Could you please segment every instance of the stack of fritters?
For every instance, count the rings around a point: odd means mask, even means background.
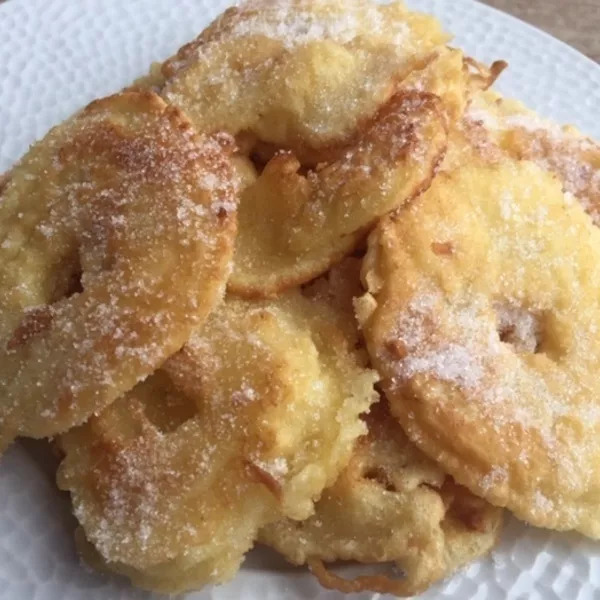
[[[490,551],[499,537],[504,507],[531,524],[600,537],[600,403],[597,399],[600,351],[600,147],[571,128],[560,128],[488,89],[506,65],[500,61],[487,68],[445,44],[450,40],[433,17],[410,12],[399,2],[381,5],[364,0],[252,0],[227,11],[195,39],[122,93],[95,102],[38,142],[0,182],[0,447],[19,436],[54,437],[63,456],[57,483],[70,493],[79,526],[76,537],[84,558],[99,568],[120,572],[147,589],[174,592],[231,580],[255,542],[267,543],[295,564],[307,564],[323,585],[349,592],[365,589],[411,596]],[[336,560],[397,567],[396,573],[344,577],[332,568]]]

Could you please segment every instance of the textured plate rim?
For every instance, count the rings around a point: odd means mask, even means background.
[[[546,44],[555,48],[553,52],[568,56],[570,60],[575,61],[594,74],[594,78],[600,74],[600,65],[576,49],[561,40],[518,18],[493,7],[474,0],[455,0],[456,4],[462,5],[467,11],[470,6],[473,10],[494,14],[494,20],[498,23],[498,27],[505,29],[509,37],[517,31],[524,36],[530,36],[545,41]],[[52,5],[69,4],[68,0],[49,0],[45,2],[41,0],[20,0],[21,3],[26,3],[30,5]],[[8,0],[0,4],[0,32],[2,29],[2,18],[13,6],[18,7],[19,2]],[[280,573],[271,573],[270,576],[281,578],[286,576]],[[3,49],[0,42],[0,56]],[[217,2],[221,5],[226,3]],[[457,597],[461,597],[459,592]],[[279,591],[284,593],[283,589]]]

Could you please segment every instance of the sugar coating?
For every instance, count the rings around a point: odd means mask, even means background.
[[[281,152],[271,160],[260,175],[242,193],[239,234],[236,244],[233,275],[228,285],[233,292],[250,296],[274,294],[293,286],[305,283],[326,271],[331,265],[350,252],[362,238],[363,231],[383,215],[406,202],[433,177],[435,166],[445,150],[446,137],[443,117],[438,102],[430,95],[417,92],[398,93],[384,106],[352,146],[344,150],[336,160],[304,174],[300,173],[301,163],[289,152]]]
[[[488,164],[475,162],[440,175],[426,194],[393,220],[384,221],[371,239],[364,276],[372,291],[359,314],[374,363],[381,370],[393,412],[414,442],[460,482],[494,504],[508,507],[520,518],[539,526],[577,530],[592,537],[600,537],[599,405],[597,399],[598,326],[600,311],[596,290],[600,280],[600,233],[583,210],[562,192],[560,181],[532,162],[504,159]],[[452,242],[453,253],[435,253],[435,243]]]
[[[230,158],[234,141],[226,134],[199,136],[186,118],[152,93],[124,93],[95,102],[39,141],[10,173],[0,204],[0,448],[18,434],[41,437],[55,434],[81,422],[145,378],[184,343],[192,329],[202,323],[219,298],[229,271],[235,228],[236,192]]]
[[[162,66],[165,82],[162,93],[170,102],[182,107],[200,129],[222,128],[236,135],[241,132],[251,132],[263,141],[294,150],[299,157],[314,156],[314,150],[348,139],[392,94],[396,85],[448,40],[433,18],[408,11],[398,2],[383,6],[361,0],[344,1],[334,0],[280,0],[276,2],[249,2],[229,10],[204,31],[195,41],[185,46]]]
[[[476,96],[466,114],[467,121],[481,123],[490,134],[492,140],[512,156],[532,160],[546,170],[556,174],[562,182],[564,191],[575,196],[597,226],[600,222],[600,144],[584,136],[574,128],[561,126],[536,114],[517,101],[506,99],[494,92],[489,91]]]
[[[230,9],[162,66],[165,83],[161,93],[168,101],[183,108],[200,130],[224,129],[265,154],[266,167],[243,191],[234,271],[228,287],[232,292],[248,297],[267,297],[314,279],[354,249],[364,232],[383,214],[397,207],[426,185],[445,147],[445,122],[442,106],[430,95],[434,84],[423,81],[419,91],[410,86],[399,91],[407,77],[431,62],[443,48],[447,38],[434,18],[409,11],[398,1],[384,6],[361,0],[281,0],[276,2],[252,1]],[[460,58],[458,71],[449,74],[450,85],[464,85]]]
[[[325,300],[308,300],[295,291],[271,302],[248,302],[227,298],[177,355],[169,359],[162,369],[82,427],[64,435],[59,441],[66,454],[58,476],[59,486],[71,492],[76,514],[88,541],[82,550],[87,557],[131,578],[135,583],[163,591],[176,592],[226,580],[234,575],[262,525],[285,515],[298,519],[308,517],[321,490],[332,483],[349,458],[355,439],[366,430],[359,416],[374,400],[375,373],[365,368],[349,331],[338,326],[338,314]]]
[[[367,1],[357,1],[346,2],[342,13],[338,3],[319,3],[306,1],[280,0],[269,2],[251,0],[240,7],[240,19],[227,31],[227,35],[235,38],[258,35],[282,41],[285,46],[289,48],[319,40],[330,39],[342,44],[348,44],[366,32],[374,36],[380,37],[399,47],[406,42],[410,32],[408,23],[400,21],[386,21],[384,12],[377,6]]]

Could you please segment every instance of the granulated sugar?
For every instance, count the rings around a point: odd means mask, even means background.
[[[227,33],[233,37],[261,35],[282,41],[288,49],[314,41],[330,39],[341,44],[351,43],[357,36],[366,34],[386,38],[390,43],[400,46],[410,33],[406,23],[398,21],[387,21],[379,7],[374,6],[369,2],[357,0],[322,5],[305,2],[306,6],[311,10],[303,9],[303,3],[290,0],[275,0],[267,3],[250,1],[241,5],[240,18]]]

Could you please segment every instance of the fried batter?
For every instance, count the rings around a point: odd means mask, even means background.
[[[494,91],[489,90],[474,97],[467,113],[468,120],[482,125],[486,130],[491,140],[512,157],[531,160],[559,177],[565,191],[575,196],[590,215],[596,225],[600,225],[600,145],[582,134],[572,126],[561,127],[550,121],[542,118],[518,101],[506,99]]]
[[[376,375],[361,365],[352,340],[335,323],[339,317],[327,303],[316,299],[308,300],[295,291],[267,304],[228,299],[210,318],[202,330],[158,373],[82,427],[63,436],[60,443],[67,454],[58,475],[59,486],[71,492],[76,514],[89,542],[97,549],[91,559],[126,575],[141,587],[172,592],[227,580],[234,575],[260,527],[284,515],[297,519],[307,518],[313,510],[313,502],[347,464],[356,438],[366,430],[359,416],[375,398],[373,387]]]
[[[349,593],[368,590],[405,596],[419,593],[436,581],[445,577],[463,565],[487,553],[495,544],[501,527],[502,511],[473,496],[466,490],[455,484],[429,459],[410,443],[400,427],[389,414],[386,401],[382,400],[365,418],[369,433],[358,440],[350,463],[331,488],[326,489],[316,506],[315,514],[301,523],[286,518],[262,529],[259,539],[279,551],[294,564],[308,564],[324,586]],[[401,574],[396,580],[383,575],[363,576],[350,580],[337,576],[323,565],[338,560],[377,563],[395,562]]]
[[[239,215],[240,223],[234,259],[234,270],[228,286],[231,291],[248,297],[274,295],[286,289],[312,280],[352,251],[379,217],[400,205],[428,186],[445,149],[446,137],[444,118],[438,100],[432,95],[410,91],[397,94],[379,112],[372,123],[354,144],[339,152],[339,159],[309,172],[305,175],[300,172],[300,164],[290,153],[280,153],[269,162],[254,184],[246,188],[242,196]]]
[[[202,131],[225,130],[235,135],[249,130],[261,140],[292,151],[301,162],[323,147],[348,143],[364,121],[368,121],[394,94],[396,85],[413,70],[428,60],[431,53],[449,39],[434,17],[408,11],[400,1],[382,5],[363,0],[254,0],[228,10],[194,41],[184,47],[162,67],[166,83],[162,94],[172,103],[182,108]]]
[[[358,303],[358,312],[373,363],[379,369],[391,408],[412,441],[458,481],[493,504],[507,507],[522,519],[539,526],[562,530],[575,529],[591,537],[600,538],[600,431],[597,366],[600,359],[600,344],[597,332],[600,315],[600,233],[579,205],[563,192],[558,179],[531,162],[502,160],[490,165],[474,163],[440,175],[421,199],[392,217],[384,219],[371,237],[362,275],[369,292]]]
[[[450,130],[453,123],[462,118],[469,98],[469,93],[476,80],[470,72],[466,58],[460,50],[442,47],[436,53],[431,55],[430,59],[423,68],[415,70],[403,80],[401,87],[404,90],[411,90],[419,92],[427,91],[441,99],[448,124]]]
[[[194,328],[202,323],[221,296],[229,272],[235,228],[236,193],[230,156],[234,141],[227,135],[199,136],[178,109],[167,106],[159,96],[149,93],[122,93],[96,102],[37,142],[10,174],[0,196],[0,448],[4,448],[16,435],[47,437],[84,421],[154,371],[166,358],[181,348]]]
[[[445,149],[447,124],[444,103],[429,93],[429,85],[442,92],[465,85],[460,58],[457,73],[446,72],[444,85],[441,70],[448,61],[440,60],[447,38],[433,18],[408,11],[400,2],[382,6],[362,0],[285,0],[271,1],[257,0],[229,10],[195,40],[163,65],[164,98],[185,110],[201,130],[224,129],[244,140],[244,146],[267,163],[254,185],[249,186],[242,197],[235,266],[228,290],[246,297],[269,297],[314,279],[351,252],[379,218],[428,186]],[[418,90],[403,88],[404,80],[415,71],[422,71],[437,60],[439,68],[433,76],[420,78]]]
[[[332,268],[324,275],[303,288],[303,296],[328,304],[334,309],[339,320],[339,324],[344,328],[349,339],[358,342],[359,334],[357,323],[355,318],[353,300],[364,293],[360,278],[362,263],[362,259],[351,255]]]

